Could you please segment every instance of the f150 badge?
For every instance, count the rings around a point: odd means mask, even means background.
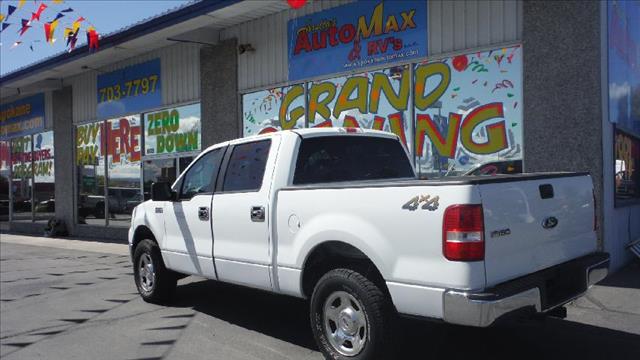
[[[419,195],[412,198],[402,206],[402,209],[406,209],[410,211],[414,211],[418,209],[421,203],[422,205],[422,209],[431,211],[435,211],[439,206],[439,196],[431,197],[431,195]]]

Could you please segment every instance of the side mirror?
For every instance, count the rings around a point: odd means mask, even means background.
[[[154,182],[151,186],[151,199],[154,201],[173,201],[175,198],[175,192],[171,188],[170,184],[167,182]]]

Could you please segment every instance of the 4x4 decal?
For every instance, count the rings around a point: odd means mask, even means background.
[[[409,200],[409,201],[402,206],[402,209],[406,209],[412,211],[416,211],[422,202],[422,209],[431,211],[435,211],[439,206],[439,196],[431,197],[431,195],[417,195]]]

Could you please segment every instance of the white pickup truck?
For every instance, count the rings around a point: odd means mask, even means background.
[[[318,346],[328,359],[382,359],[390,347],[393,318],[398,314],[438,319],[455,324],[486,327],[505,314],[527,309],[545,313],[585,293],[588,287],[608,275],[609,255],[597,251],[595,206],[591,178],[588,174],[571,173],[533,174],[417,180],[408,152],[394,134],[356,129],[307,129],[281,132],[235,140],[211,146],[200,154],[171,187],[168,183],[153,183],[152,199],[134,208],[129,238],[137,288],[145,301],[162,302],[172,294],[180,277],[189,274],[310,299],[310,321]]]

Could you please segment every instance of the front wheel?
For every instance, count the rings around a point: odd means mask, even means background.
[[[351,359],[363,360],[368,359],[386,359],[391,347],[392,339],[391,326],[393,315],[389,299],[377,285],[356,271],[345,269],[335,269],[324,275],[318,282],[314,290],[311,301],[311,323],[315,339],[323,355],[328,359],[340,360]]]
[[[151,240],[145,239],[140,242],[135,248],[133,260],[134,266],[134,277],[137,288],[143,300],[153,303],[162,303],[168,301],[171,297],[176,289],[177,281],[176,275],[165,267],[160,250],[156,243]]]

